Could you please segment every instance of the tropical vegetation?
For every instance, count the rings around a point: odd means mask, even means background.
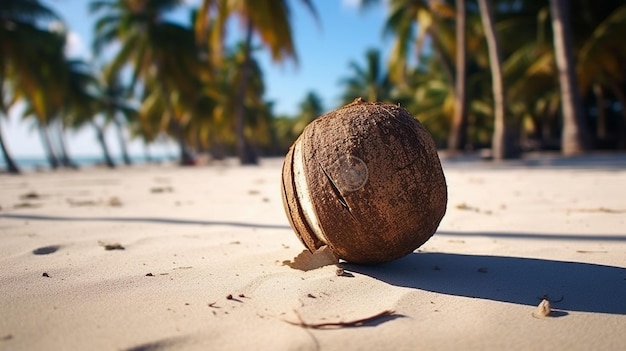
[[[75,167],[65,140],[66,131],[92,127],[102,151],[103,164],[117,166],[104,134],[110,127],[116,130],[123,163],[132,164],[126,145],[129,137],[143,140],[146,145],[166,137],[176,141],[180,151],[179,160],[182,165],[195,165],[198,155],[205,154],[217,159],[236,155],[242,164],[257,164],[259,156],[283,154],[308,123],[335,106],[325,106],[315,90],[303,95],[298,113],[292,116],[275,115],[265,95],[266,85],[258,54],[266,49],[275,62],[298,61],[290,14],[293,6],[302,6],[315,20],[322,22],[312,0],[203,0],[191,9],[188,23],[173,22],[167,15],[188,5],[184,0],[89,0],[88,8],[95,20],[92,62],[70,58],[64,53],[68,30],[62,18],[43,0],[2,0],[0,10],[0,118],[5,118],[20,105],[20,118],[38,131],[50,168]],[[386,6],[387,20],[380,32],[394,40],[390,53],[374,47],[366,49],[360,59],[346,63],[344,76],[336,78],[344,90],[338,100],[344,104],[356,98],[402,104],[430,130],[439,147],[453,155],[479,149],[489,149],[494,160],[518,157],[525,151],[558,150],[565,155],[575,155],[595,149],[626,150],[626,47],[622,36],[626,31],[626,2],[618,0],[388,0],[361,0],[363,10]],[[0,130],[0,147],[7,172],[19,174],[19,168]],[[234,42],[226,40],[226,30],[233,19],[244,25],[241,38]]]

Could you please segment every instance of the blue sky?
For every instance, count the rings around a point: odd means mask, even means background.
[[[314,91],[321,97],[326,111],[338,107],[341,88],[339,81],[350,74],[348,67],[350,60],[364,65],[366,49],[377,48],[386,54],[391,44],[391,38],[383,38],[382,31],[387,11],[383,6],[365,11],[360,11],[357,7],[359,0],[312,0],[320,16],[320,24],[316,22],[300,1],[290,0],[292,12],[292,28],[299,61],[297,65],[290,61],[283,63],[273,63],[266,50],[256,54],[265,75],[266,93],[265,98],[275,102],[274,113],[295,115],[300,102],[309,91]],[[70,56],[88,57],[94,18],[87,11],[88,0],[44,0],[67,22],[70,34],[67,51]],[[43,155],[38,135],[27,123],[21,122],[15,114],[7,121],[2,121],[3,134],[13,155],[19,157]],[[68,132],[67,137],[71,154],[76,156],[97,155],[101,153],[92,130],[87,128],[78,132]],[[117,142],[111,127],[107,139],[114,154],[118,154]],[[177,20],[186,21],[189,15],[189,7],[173,15]],[[132,142],[131,153],[142,154],[143,150],[140,142]],[[235,38],[243,36],[238,25],[229,35]],[[199,0],[188,0],[192,4]]]

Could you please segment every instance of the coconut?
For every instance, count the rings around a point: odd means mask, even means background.
[[[282,193],[284,207],[292,228],[308,250],[313,252],[326,244],[338,258],[349,262],[367,264],[386,262],[405,256],[424,244],[435,232],[446,211],[447,199],[447,186],[434,141],[426,129],[405,109],[397,105],[366,102],[359,98],[347,105],[321,116],[308,125],[290,148],[284,160],[282,171]]]

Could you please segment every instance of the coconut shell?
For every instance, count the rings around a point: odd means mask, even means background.
[[[386,262],[405,256],[424,244],[435,232],[445,213],[447,202],[447,186],[434,141],[425,128],[405,109],[393,104],[371,103],[358,99],[352,103],[321,116],[309,124],[291,147],[283,162],[282,179],[283,203],[292,228],[306,247],[312,252],[327,244],[337,257],[349,262],[366,264]]]

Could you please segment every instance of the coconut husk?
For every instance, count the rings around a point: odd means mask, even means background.
[[[352,103],[321,116],[308,125],[289,150],[283,165],[283,201],[290,224],[306,247],[312,252],[327,244],[338,258],[355,263],[376,263],[390,261],[409,254],[428,240],[435,232],[445,213],[447,202],[447,186],[434,141],[426,129],[405,109],[394,104],[370,103],[358,99]]]

